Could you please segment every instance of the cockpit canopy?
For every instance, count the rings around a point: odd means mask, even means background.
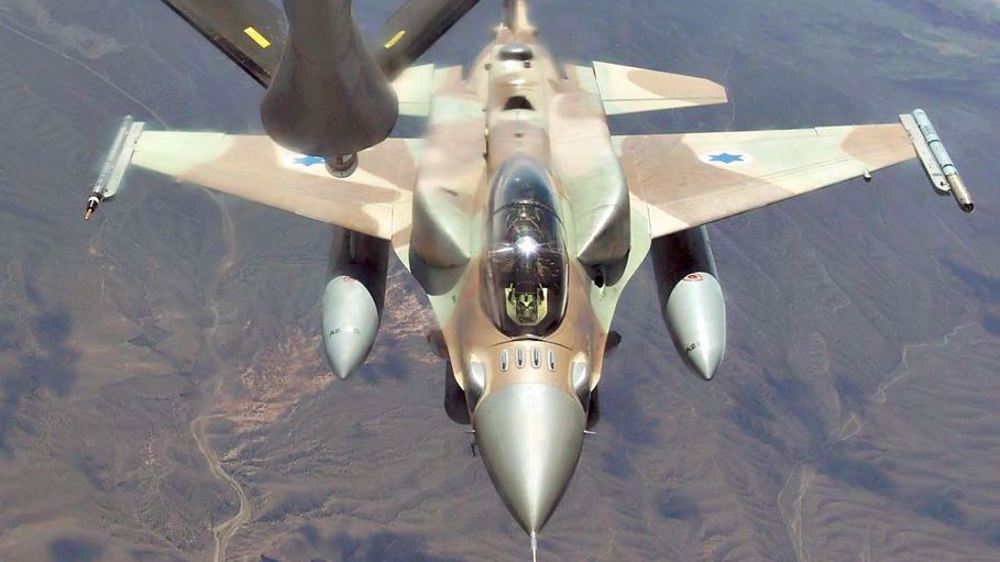
[[[546,336],[559,326],[565,313],[567,298],[567,259],[562,225],[557,212],[555,189],[550,174],[536,161],[526,157],[515,157],[508,161],[498,170],[493,181],[490,208],[489,236],[484,277],[486,306],[496,326],[505,334],[512,337],[528,335]]]

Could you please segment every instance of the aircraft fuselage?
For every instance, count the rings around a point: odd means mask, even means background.
[[[536,41],[534,29],[523,21],[514,29],[502,24],[496,31],[496,41],[482,52],[468,76],[466,86],[475,93],[484,110],[485,172],[473,198],[480,212],[472,230],[468,261],[451,294],[456,305],[442,329],[457,382],[464,389],[479,448],[500,495],[523,528],[530,534],[537,533],[548,519],[569,482],[581,452],[591,393],[599,381],[608,331],[592,302],[607,282],[600,267],[588,267],[578,258],[587,243],[600,245],[601,230],[618,215],[629,221],[627,194],[599,99],[563,77],[550,54]],[[584,180],[591,189],[626,193],[621,210],[601,216],[575,217],[569,185]],[[615,257],[619,261],[629,259],[629,238]],[[631,258],[641,260],[648,245]],[[435,287],[426,287],[434,302]]]

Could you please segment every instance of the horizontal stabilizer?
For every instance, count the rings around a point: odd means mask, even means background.
[[[727,95],[724,87],[707,79],[594,61],[593,67],[599,92],[607,115],[615,115],[651,111],[683,108],[727,103]]]

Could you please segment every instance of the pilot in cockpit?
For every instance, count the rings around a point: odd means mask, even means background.
[[[566,253],[561,224],[554,210],[556,206],[551,180],[538,164],[525,158],[508,163],[497,175],[491,208],[492,235],[489,241],[488,260],[484,277],[489,311],[499,329],[505,334],[515,337],[525,335],[544,336],[559,326],[566,306]]]
[[[538,252],[538,242],[530,236],[523,236],[518,238],[514,248],[516,263],[514,267],[513,281],[506,288],[506,311],[511,320],[519,326],[537,326],[548,313],[548,289],[542,285],[541,280],[546,278],[545,271],[546,269]]]

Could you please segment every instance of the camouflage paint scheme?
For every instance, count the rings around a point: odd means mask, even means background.
[[[520,1],[507,1],[505,21],[495,29],[495,42],[482,51],[469,73],[458,67],[413,66],[393,82],[401,113],[428,116],[425,139],[390,139],[359,153],[359,168],[344,180],[330,176],[320,161],[286,150],[267,137],[183,132],[144,132],[137,144],[132,163],[192,183],[386,240],[426,292],[441,326],[457,383],[465,390],[477,432],[477,409],[505,389],[538,384],[572,400],[585,419],[590,393],[599,384],[610,325],[621,293],[647,255],[653,239],[746,212],[914,158],[916,154],[909,136],[899,123],[799,130],[628,136],[611,136],[606,115],[725,103],[725,89],[709,80],[603,63],[560,68],[539,41]],[[527,156],[546,166],[553,179],[569,257],[566,313],[560,325],[548,336],[511,338],[501,333],[485,309],[484,281],[491,178],[509,158]],[[544,506],[527,516],[519,498],[496,480],[504,478],[495,453],[480,442],[494,481],[515,517],[532,536],[541,529],[569,481],[560,475]],[[579,443],[561,458],[570,475],[581,452]],[[507,48],[531,50],[530,60],[501,57]],[[501,361],[519,365],[502,370]]]
[[[609,184],[628,188],[614,203],[628,211],[627,266],[623,275],[612,285],[596,288],[582,267],[572,267],[570,300],[565,325],[548,339],[594,356],[592,385],[600,379],[600,355],[619,294],[645,256],[651,239],[726,218],[917,157],[911,141],[900,124],[835,127],[797,130],[611,137],[604,117],[630,106],[642,111],[726,102],[724,89],[708,80],[602,63],[590,67],[568,66],[566,78],[537,40],[533,26],[515,32],[499,26],[494,44],[482,52],[467,78],[459,67],[433,69],[430,65],[411,68],[394,83],[401,103],[410,104],[408,114],[430,114],[426,139],[389,139],[359,154],[359,170],[347,179],[332,178],[322,165],[294,165],[294,158],[305,158],[278,145],[268,137],[185,132],[143,132],[132,163],[192,183],[392,241],[398,256],[424,286],[445,332],[458,381],[464,386],[464,356],[505,341],[500,334],[477,343],[474,336],[496,332],[478,306],[455,306],[479,303],[477,273],[484,226],[489,179],[498,165],[515,153],[526,153],[549,165],[556,179],[573,254],[579,255],[588,240],[600,234],[602,222],[592,214],[605,202]],[[501,47],[514,41],[528,46],[536,53],[533,67],[504,73],[485,70]],[[698,156],[721,151],[751,153],[753,161],[735,167],[705,162]],[[513,94],[526,96],[537,110],[500,111],[503,104]]]

